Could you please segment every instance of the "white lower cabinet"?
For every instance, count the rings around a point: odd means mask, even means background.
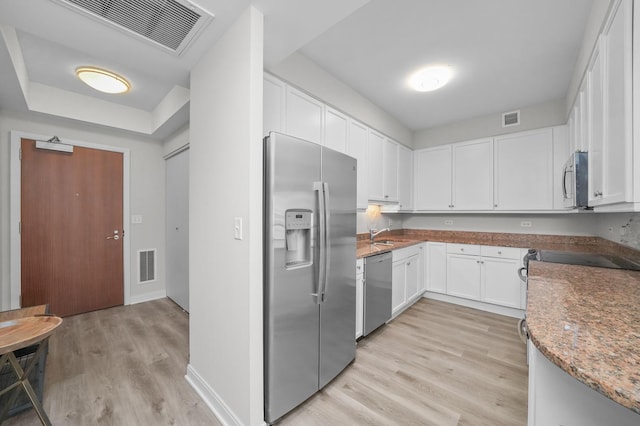
[[[522,308],[521,291],[522,283],[517,273],[522,261],[519,248],[481,246],[481,300],[485,302],[518,309]]]
[[[426,263],[425,280],[426,290],[428,291],[440,293],[446,293],[447,273],[447,252],[446,250],[447,244],[442,242],[426,242]]]
[[[355,335],[356,339],[363,335],[363,326],[364,288],[364,259],[357,259],[356,264],[356,323]]]
[[[480,290],[481,270],[480,257],[480,246],[460,244],[447,244],[447,294],[458,297],[476,300],[480,300]]]
[[[427,291],[442,293],[447,295],[500,306],[509,308],[520,309],[526,308],[526,294],[523,290],[523,285],[518,275],[518,270],[522,265],[523,249],[518,248],[457,244],[446,244],[446,277],[441,277],[442,273],[434,272],[438,267],[442,268],[442,248],[438,245],[443,243],[430,243],[432,247],[427,246],[429,253]]]
[[[415,301],[422,293],[421,289],[424,278],[423,272],[424,270],[422,263],[424,259],[424,251],[423,244],[420,244],[393,251],[392,276],[392,316],[395,316]]]

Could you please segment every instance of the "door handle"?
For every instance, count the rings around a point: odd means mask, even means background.
[[[120,238],[119,232],[118,230],[114,230],[112,236],[107,236],[106,239],[108,239],[119,240]],[[122,235],[124,236],[124,230]]]

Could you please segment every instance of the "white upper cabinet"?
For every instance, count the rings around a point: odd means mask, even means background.
[[[419,150],[414,152],[414,178],[415,210],[455,210],[466,211],[493,210],[493,140],[489,138]]]
[[[286,87],[286,128],[285,133],[303,139],[317,143],[321,145],[323,141],[324,119],[324,104],[313,98],[290,86]]]
[[[589,195],[588,204],[592,206],[601,202],[603,181],[604,149],[604,86],[603,77],[604,77],[601,51],[602,43],[602,37],[600,37],[591,58],[586,76],[589,96],[587,101],[588,107],[587,121],[589,140],[589,167],[588,171],[589,177]]]
[[[395,142],[385,138],[383,145],[383,161],[382,165],[383,185],[383,200],[385,201],[398,202],[398,144]]]
[[[280,132],[284,132],[285,124],[285,110],[286,84],[280,80],[264,73],[263,88],[263,136],[267,136],[269,132],[273,131]]]
[[[562,186],[564,167],[565,162],[567,161],[570,155],[570,151],[569,130],[567,125],[560,126],[552,127],[553,137],[553,181],[553,206],[554,210],[566,210],[564,203],[564,196]]]
[[[367,208],[368,202],[368,191],[367,182],[368,178],[367,169],[367,154],[368,128],[355,120],[349,119],[348,124],[347,154],[357,159],[357,208],[363,210]]]
[[[384,201],[383,174],[383,162],[384,144],[385,140],[384,136],[372,130],[369,131],[367,150],[368,158],[367,164],[368,172],[368,196],[369,200]]]
[[[452,167],[451,158],[451,154],[452,148],[450,144],[433,148],[418,150],[414,152],[414,204],[415,210],[449,210],[451,205],[451,171]]]
[[[493,210],[493,139],[485,139],[455,144],[453,146],[453,169],[451,209],[459,210]]]
[[[589,102],[590,137],[589,150],[589,205],[596,207],[634,201],[633,192],[633,165],[632,104],[633,100],[632,75],[632,2],[628,0],[616,1],[592,56],[587,73],[587,77],[591,95]]]
[[[413,171],[413,151],[402,145],[398,145],[398,182],[397,180],[399,209],[401,211],[413,211],[413,187],[412,183]]]
[[[494,138],[495,172],[495,186],[494,201],[496,210],[514,211],[519,210],[552,210],[554,201],[553,136],[551,127],[544,129],[501,136]]]
[[[325,114],[325,122],[324,141],[323,145],[327,147],[342,153],[346,153],[348,130],[348,120],[345,115],[327,106]]]

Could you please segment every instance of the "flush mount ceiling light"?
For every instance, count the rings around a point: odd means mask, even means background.
[[[447,65],[440,65],[436,66],[431,66],[423,69],[413,74],[409,80],[409,84],[414,90],[422,92],[432,91],[443,87],[451,78],[453,74],[453,68]]]
[[[86,67],[78,67],[75,72],[78,78],[86,84],[96,90],[107,93],[116,94],[125,93],[129,91],[131,86],[129,82],[124,78],[113,72],[94,67]]]

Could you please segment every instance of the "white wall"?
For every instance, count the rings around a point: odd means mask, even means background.
[[[510,111],[503,111],[450,124],[431,128],[415,132],[413,146],[417,149],[487,137],[559,125],[566,124],[565,103],[564,98],[541,104],[520,108],[521,125],[502,128],[502,113]]]
[[[279,64],[267,70],[273,74],[335,108],[373,128],[402,144],[412,148],[413,132],[403,124],[349,86],[345,84],[300,53],[294,53]]]
[[[263,16],[251,6],[203,57],[191,72],[190,137],[190,244],[190,359],[186,377],[223,422],[229,424],[261,424],[263,420],[262,358],[262,146]],[[234,217],[243,219],[243,240],[234,239]]]
[[[143,215],[143,223],[134,225],[125,222],[126,237],[130,242],[131,287],[130,291],[131,301],[136,302],[164,296],[165,286],[164,268],[158,268],[158,278],[156,282],[138,285],[136,252],[141,249],[156,248],[158,265],[165,265],[165,192],[164,188],[165,172],[162,148],[162,143],[143,136],[93,125],[87,125],[70,120],[51,117],[33,113],[16,113],[3,110],[0,113],[0,300],[0,309],[5,310],[10,308],[10,270],[9,207],[10,185],[9,179],[10,151],[10,130],[46,135],[56,135],[62,139],[67,138],[75,140],[130,149],[131,156],[130,173],[130,213]]]
[[[495,232],[539,234],[548,234],[590,236],[596,235],[597,214],[590,212],[570,214],[536,214],[532,215],[500,214],[452,214],[448,215],[430,214],[403,214],[403,228],[412,229],[455,230],[462,231]],[[528,228],[521,227],[521,221],[532,221],[532,227]],[[453,225],[445,225],[445,220],[453,220]]]

